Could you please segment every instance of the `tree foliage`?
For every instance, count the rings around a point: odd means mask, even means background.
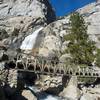
[[[91,65],[94,60],[95,56],[93,53],[93,52],[95,49],[95,45],[93,44],[96,44],[92,41],[90,41],[87,33],[87,27],[85,23],[84,19],[78,12],[74,12],[76,13],[71,14],[69,24],[70,22],[70,34],[69,34],[65,36],[64,37],[65,40],[68,41],[69,41],[68,48],[67,47],[66,52],[71,54],[72,58],[72,62],[76,64],[84,64]]]
[[[99,68],[100,66],[100,49],[97,50],[96,60],[96,64]]]

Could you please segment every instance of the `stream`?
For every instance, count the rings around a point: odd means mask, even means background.
[[[64,98],[57,96],[49,94],[45,92],[40,92],[40,90],[38,88],[34,86],[30,86],[26,85],[25,88],[31,91],[33,95],[35,95],[37,98],[37,100],[66,100]]]

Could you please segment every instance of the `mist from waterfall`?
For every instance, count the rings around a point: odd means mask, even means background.
[[[22,43],[20,47],[21,50],[32,50],[34,47],[36,43],[37,38],[39,33],[43,28],[44,27],[41,27],[38,29],[30,35],[29,35],[26,37],[25,38]]]

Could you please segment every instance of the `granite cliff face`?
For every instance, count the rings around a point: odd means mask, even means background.
[[[1,0],[0,5],[0,18],[3,17],[1,18],[7,17],[22,16],[31,16],[33,18],[42,18],[48,22],[46,23],[48,23],[52,22],[55,18],[55,15],[52,9],[50,4],[49,4],[48,0]]]
[[[80,13],[83,14],[84,17],[88,25],[88,33],[91,39],[96,42],[96,45],[99,49],[100,47],[100,0],[96,0],[98,1],[95,3],[90,4],[87,6],[86,6],[79,10]]]
[[[51,23],[47,26],[44,28],[42,33],[46,34],[45,35],[45,37],[41,45],[42,48],[40,49],[39,53],[42,54],[43,54],[44,51],[58,51],[55,53],[59,52],[63,52],[66,47],[67,43],[67,42],[64,41],[63,38],[64,35],[69,33],[70,29],[69,31],[69,16],[65,16],[61,18],[60,18],[55,21]],[[91,40],[95,41],[96,43],[96,45],[99,49],[100,47],[100,0],[96,1],[98,2],[92,3],[78,10],[78,12],[79,12],[83,15],[87,25],[88,25],[88,29],[87,32]],[[51,45],[52,43],[52,47]]]
[[[18,48],[21,44],[22,41],[25,37],[26,36],[32,33],[33,31],[42,26],[45,26],[55,20],[55,14],[51,7],[51,6],[47,0],[1,0],[0,3],[0,27],[1,31],[3,30],[6,32],[3,34],[9,36],[5,38],[3,38],[1,39],[3,44],[8,45],[12,48]],[[1,37],[2,37],[1,33],[0,36]]]

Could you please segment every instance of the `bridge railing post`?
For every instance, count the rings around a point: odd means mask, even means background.
[[[44,67],[44,59],[42,59],[42,64],[41,68],[42,66],[41,70],[43,73],[44,69],[43,71]]]
[[[36,70],[37,60],[38,59],[34,59],[34,72]]]

